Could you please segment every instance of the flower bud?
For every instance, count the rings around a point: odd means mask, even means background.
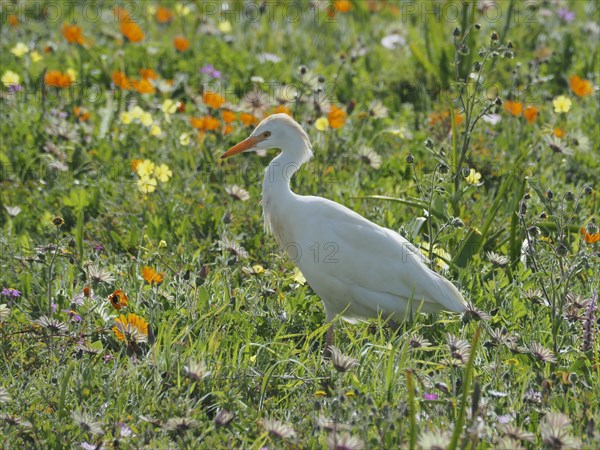
[[[556,254],[561,257],[563,257],[567,255],[568,253],[568,248],[562,243],[558,245],[556,249]]]
[[[407,163],[412,164],[414,163],[414,159],[413,155],[409,153],[406,157],[406,159],[405,157]]]
[[[493,41],[497,41],[499,38],[498,33],[495,31],[493,31],[491,35],[491,40]]]
[[[461,219],[457,218],[454,218],[451,223],[453,227],[458,228],[462,228],[464,227],[464,223]]]
[[[461,32],[460,28],[459,27],[455,27],[453,31],[453,36],[456,37],[460,36]]]

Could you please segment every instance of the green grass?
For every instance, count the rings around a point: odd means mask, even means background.
[[[598,86],[598,10],[595,2],[563,2],[575,15],[571,22],[550,2],[498,2],[496,12],[473,9],[472,2],[436,2],[440,17],[431,14],[434,2],[383,2],[372,12],[367,1],[351,1],[351,11],[327,15],[329,2],[266,4],[262,17],[247,3],[231,1],[227,13],[213,10],[223,2],[189,2],[186,16],[174,2],[162,3],[175,14],[169,24],[156,23],[154,2],[121,3],[146,35],[140,44],[125,41],[111,5],[93,1],[88,7],[56,2],[56,18],[34,1],[21,6],[0,2],[0,76],[18,74],[21,91],[1,85],[0,194],[0,424],[4,448],[140,448],[337,448],[406,448],[595,448],[600,446],[600,382],[597,299],[600,243],[588,243],[598,231],[598,93],[578,97],[569,84],[573,74]],[[260,199],[263,172],[271,158],[248,154],[222,162],[218,156],[251,133],[239,115],[250,110],[242,98],[255,85],[264,92],[266,114],[274,111],[281,88],[292,86],[301,99],[284,104],[309,133],[316,157],[292,181],[294,192],[332,198],[381,225],[399,231],[432,257],[432,266],[457,284],[474,309],[464,314],[420,315],[394,332],[381,320],[355,325],[336,322],[336,347],[359,364],[344,373],[321,356],[327,328],[322,304],[263,228]],[[314,121],[329,114],[311,102],[316,77],[323,76],[321,97],[347,112],[344,126],[318,131]],[[147,194],[140,192],[133,159],[167,165],[173,174]],[[114,70],[138,81],[144,68],[151,68],[160,76],[156,93],[140,94],[112,86]],[[126,343],[112,330],[120,314],[136,314],[149,323],[148,334],[126,333]],[[43,79],[51,70],[76,71],[76,83],[69,88],[43,87]],[[540,111],[533,123],[506,110],[506,101],[517,101]],[[60,32],[64,22],[81,25],[85,44],[69,44]],[[189,119],[210,116],[218,120],[217,130],[197,130]],[[206,90],[216,90],[228,103],[215,109],[202,100]],[[164,281],[150,285],[141,274],[144,266],[164,273]],[[563,94],[573,102],[568,113],[555,113],[552,101]],[[117,311],[107,299],[117,289],[127,294],[127,305]],[[382,37],[399,33],[406,41],[393,50],[381,45]],[[181,54],[172,47],[175,35],[187,35],[191,47]],[[185,110],[163,112],[166,99],[185,104]],[[144,126],[133,109],[136,104],[153,118]],[[222,73],[218,80],[200,71],[208,63]],[[250,195],[245,202],[230,194],[234,184]],[[476,117],[485,110],[501,119],[497,124]],[[381,165],[363,156],[364,147],[381,156]],[[223,110],[237,112],[226,133]],[[279,56],[279,62],[259,60],[265,52]],[[12,52],[20,41],[28,47],[28,53]],[[371,103],[377,98],[388,110],[384,113]]]

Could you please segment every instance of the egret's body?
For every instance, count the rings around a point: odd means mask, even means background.
[[[290,178],[297,169],[313,156],[308,136],[296,122],[285,114],[275,114],[262,121],[248,139],[235,146],[223,155],[224,158],[243,151],[274,148],[283,150],[267,168],[263,184],[262,195],[265,224],[280,245],[301,271],[308,283],[322,300],[328,322],[339,315],[350,322],[381,316],[392,319],[401,320],[418,310],[429,313],[443,310],[459,312],[465,310],[466,304],[458,289],[450,282],[427,267],[420,252],[398,233],[377,225],[338,203],[319,197],[297,195],[290,190]]]

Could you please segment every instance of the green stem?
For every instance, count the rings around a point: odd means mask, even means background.
[[[474,366],[474,360],[480,337],[482,328],[480,324],[477,329],[473,337],[471,344],[471,350],[465,371],[465,380],[462,389],[463,389],[461,398],[461,402],[450,443],[447,448],[449,450],[457,450],[459,441],[464,426],[467,406],[468,396],[473,376]]]

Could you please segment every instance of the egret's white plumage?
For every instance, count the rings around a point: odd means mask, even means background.
[[[245,151],[275,148],[281,149],[281,153],[271,162],[265,173],[262,194],[265,225],[274,235],[278,243],[302,272],[308,283],[322,300],[328,322],[338,315],[351,322],[380,316],[401,320],[418,310],[429,313],[444,310],[458,312],[466,310],[466,303],[458,289],[446,279],[428,268],[421,253],[398,233],[375,224],[342,205],[321,197],[297,195],[290,190],[290,178],[297,169],[312,157],[312,149],[308,136],[299,124],[285,114],[275,114],[263,120],[246,140],[233,147],[224,154],[223,158]]]

